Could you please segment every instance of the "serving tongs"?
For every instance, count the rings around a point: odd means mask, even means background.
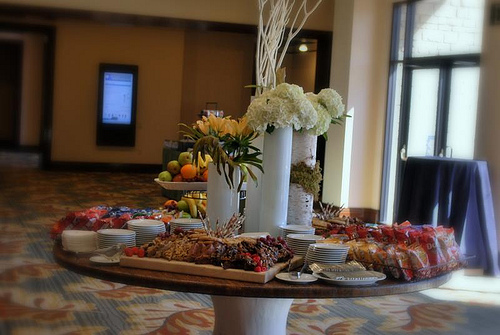
[[[296,280],[300,279],[302,273],[307,270],[309,266],[308,263],[308,257],[309,251],[308,249],[304,258],[304,262],[302,268],[298,271],[291,271],[291,267],[292,263],[290,261],[288,270],[289,278],[292,280]]]

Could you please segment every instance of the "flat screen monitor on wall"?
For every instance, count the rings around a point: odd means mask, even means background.
[[[108,146],[135,146],[135,131],[138,67],[133,65],[109,64],[100,64],[99,71],[99,79],[97,133],[97,145]]]

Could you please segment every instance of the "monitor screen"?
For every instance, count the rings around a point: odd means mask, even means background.
[[[131,73],[109,72],[104,72],[103,89],[102,120],[102,124],[115,124],[130,125],[132,121],[132,105],[133,93],[134,75]]]

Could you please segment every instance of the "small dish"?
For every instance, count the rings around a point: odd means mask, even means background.
[[[314,282],[318,280],[318,278],[313,276],[313,275],[305,273],[301,273],[300,278],[295,279],[290,277],[290,274],[286,272],[281,272],[276,275],[276,278],[283,281],[294,284],[305,284]]]
[[[89,260],[94,263],[101,264],[118,264],[120,261],[119,257],[111,259],[104,256],[97,255],[96,256],[92,256]]]
[[[311,275],[326,282],[342,286],[354,286],[373,285],[378,281],[386,279],[386,275],[385,274],[372,271],[360,271],[348,273],[344,276],[339,273],[337,274],[331,273],[327,274],[323,273],[314,273]]]

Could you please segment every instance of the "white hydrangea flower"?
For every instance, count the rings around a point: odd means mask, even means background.
[[[318,118],[317,112],[304,93],[302,88],[296,85],[284,83],[279,85],[274,89],[265,92],[260,96],[252,101],[247,111],[246,115],[250,126],[260,132],[264,132],[270,124],[278,129],[293,126],[295,130],[306,129],[310,129],[314,127]]]
[[[311,102],[313,106],[316,110],[318,115],[318,119],[315,125],[312,129],[308,130],[308,134],[315,136],[320,136],[327,132],[330,126],[332,118],[327,110],[323,105],[318,102],[318,96],[312,93],[307,93],[306,96]]]
[[[317,97],[320,104],[322,104],[327,110],[331,116],[331,117],[336,119],[340,117],[344,114],[345,108],[344,104],[342,102],[342,98],[334,89],[328,88],[320,91]]]

